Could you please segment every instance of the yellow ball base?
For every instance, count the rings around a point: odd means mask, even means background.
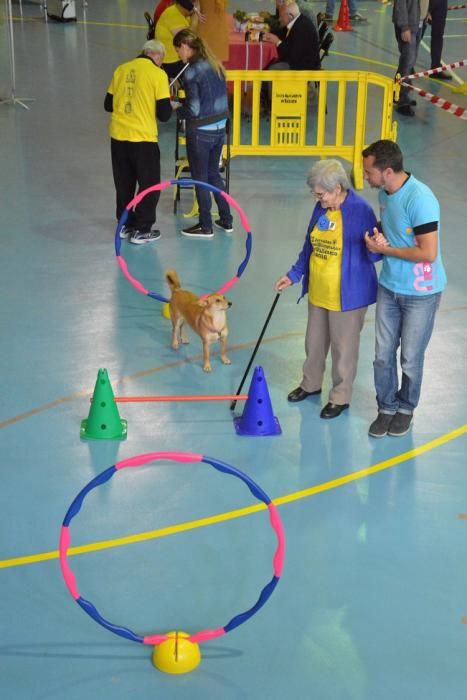
[[[171,319],[170,308],[169,303],[164,303],[163,307],[162,308],[162,313],[163,317],[169,320]]]
[[[181,674],[193,671],[199,664],[201,660],[201,654],[198,644],[188,641],[189,634],[181,631],[172,631],[167,633],[169,639],[155,646],[152,658],[154,666],[161,672],[173,674]]]

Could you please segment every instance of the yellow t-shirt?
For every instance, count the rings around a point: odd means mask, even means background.
[[[179,29],[189,28],[191,23],[190,17],[186,17],[182,14],[177,5],[171,5],[162,13],[156,24],[155,38],[163,43],[165,51],[164,63],[173,63],[180,60],[178,55],[173,45],[174,34],[172,33],[174,29]]]
[[[333,230],[320,230],[317,223],[309,235],[313,249],[309,264],[310,268],[309,301],[314,305],[333,311],[341,311],[340,291],[343,238],[342,215],[340,210],[333,211],[328,209],[325,216],[331,223]]]
[[[158,133],[156,115],[156,101],[165,98],[170,98],[167,74],[148,57],[139,57],[117,67],[113,75],[108,91],[113,97],[113,110],[109,130],[111,138],[121,141],[142,142],[157,142]]]

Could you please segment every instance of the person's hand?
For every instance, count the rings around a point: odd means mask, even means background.
[[[207,19],[206,15],[201,13],[199,6],[200,5],[195,4],[193,9],[194,13],[196,13],[201,23],[205,23]]]
[[[290,278],[286,275],[279,277],[274,286],[275,291],[280,292],[292,285]]]
[[[177,101],[172,101],[171,99],[170,103],[173,110],[175,110],[179,109],[182,105],[181,103]]]
[[[410,43],[412,39],[412,33],[410,29],[408,29],[401,32],[401,40],[406,43]]]
[[[375,226],[373,229],[373,235],[370,236],[369,232],[367,231],[364,236],[365,242],[367,248],[370,252],[380,254],[384,254],[389,246],[388,242],[383,233],[381,233]]]
[[[276,47],[280,41],[279,37],[276,35],[269,32],[265,32],[263,35],[263,41],[264,41],[271,43],[273,43]]]

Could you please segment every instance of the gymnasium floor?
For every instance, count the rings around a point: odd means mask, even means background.
[[[254,364],[264,368],[274,413],[283,429],[279,437],[239,437],[235,433],[228,402],[119,404],[120,416],[128,421],[127,441],[80,441],[80,421],[87,416],[98,368],[106,368],[116,395],[230,394],[237,388],[274,298],[273,283],[296,258],[313,205],[304,180],[312,162],[307,158],[234,158],[231,169],[231,193],[246,211],[253,231],[253,255],[245,274],[230,294],[230,366],[222,366],[216,351],[210,376],[202,372],[199,339],[175,353],[160,303],[137,293],[121,275],[114,256],[114,201],[104,97],[114,66],[136,54],[145,38],[145,0],[89,0],[85,23],[80,0],[77,25],[44,24],[37,3],[13,4],[17,98],[32,98],[29,112],[18,105],[0,105],[2,255],[0,452],[1,456],[0,691],[5,700],[66,700],[311,698],[321,700],[461,700],[467,696],[467,504],[466,435],[467,249],[465,242],[466,123],[419,99],[416,119],[399,119],[398,140],[406,157],[406,167],[432,187],[441,201],[443,254],[449,280],[427,356],[422,398],[411,433],[401,439],[370,440],[366,432],[376,413],[372,375],[374,309],[370,309],[362,335],[360,363],[351,409],[334,421],[319,419],[320,399],[289,406],[285,396],[300,380],[306,309],[293,287],[281,296]],[[251,620],[226,635],[202,645],[202,663],[192,674],[172,676],[158,672],[151,663],[152,648],[115,636],[87,616],[69,595],[60,573],[57,550],[60,526],[73,499],[92,478],[122,459],[157,451],[199,453],[227,463],[249,474],[276,503],[287,536],[283,576],[269,601]],[[71,526],[72,545],[82,549],[69,559],[80,592],[111,622],[144,634],[215,629],[252,606],[270,578],[276,541],[266,512],[242,482],[205,464],[160,460],[136,469],[127,469],[89,494]],[[164,238],[152,247],[122,246],[130,269],[147,288],[167,294],[162,274],[175,266],[185,286],[202,294],[233,276],[244,253],[244,234],[237,218],[233,235],[218,233],[212,241],[188,241],[177,232],[187,220],[173,216],[171,193],[163,192],[157,219]],[[397,57],[388,5],[367,1],[359,4],[369,23],[337,36],[325,68],[358,68],[393,75]],[[465,58],[466,11],[449,12],[443,58],[449,63]],[[161,127],[162,178],[173,177],[174,121]],[[467,108],[467,97],[426,79],[427,90]],[[429,68],[429,54],[420,48],[419,69]],[[365,187],[364,195],[375,205],[377,194]],[[247,10],[269,6],[249,0]]]

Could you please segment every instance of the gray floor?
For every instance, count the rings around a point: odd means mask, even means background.
[[[127,698],[316,698],[320,700],[462,700],[466,695],[467,569],[464,554],[467,535],[466,412],[467,258],[465,242],[466,122],[420,99],[416,119],[399,119],[398,137],[409,169],[433,188],[441,202],[443,255],[449,279],[427,358],[422,398],[411,433],[402,439],[370,440],[366,431],[376,412],[372,376],[374,310],[369,311],[362,335],[360,363],[351,409],[333,422],[319,419],[319,398],[291,407],[285,396],[300,378],[306,308],[296,305],[295,288],[281,297],[256,360],[264,369],[274,412],[283,428],[281,437],[237,437],[227,403],[120,404],[120,415],[129,421],[127,441],[80,442],[79,431],[100,366],[107,369],[117,395],[225,394],[235,392],[274,297],[273,282],[296,258],[313,205],[304,180],[311,164],[309,158],[233,159],[230,190],[252,222],[253,256],[243,278],[230,292],[230,366],[223,366],[215,353],[212,375],[203,374],[198,338],[175,354],[170,347],[170,332],[159,303],[136,292],[120,274],[113,251],[114,201],[104,97],[114,66],[136,53],[145,37],[143,1],[88,0],[85,23],[80,0],[77,25],[45,24],[37,3],[13,3],[17,98],[32,98],[29,112],[18,105],[0,105],[2,256],[0,453],[3,476],[0,493],[1,697],[29,700]],[[94,623],[71,599],[61,577],[57,556],[59,529],[71,501],[92,478],[122,459],[158,450],[207,454],[245,471],[276,501],[286,534],[285,573],[270,600],[253,619],[226,636],[202,645],[202,663],[193,674],[164,676],[151,665],[151,648],[121,639]],[[255,512],[256,501],[242,483],[203,464],[159,461],[136,470],[125,470],[91,493],[71,526],[73,546],[83,546],[85,553],[69,558],[80,590],[109,620],[143,634],[216,628],[252,605],[271,576],[275,542],[265,511]],[[171,193],[163,193],[157,218],[164,237],[155,246],[123,249],[130,268],[147,288],[165,293],[164,270],[175,266],[186,287],[200,293],[212,290],[234,274],[244,252],[244,234],[237,219],[235,233],[204,242],[186,240],[177,233],[185,219],[173,216]],[[337,36],[325,67],[376,70],[393,76],[397,56],[388,6],[368,1],[359,4],[369,23]],[[449,63],[464,58],[466,13],[449,12],[443,58]],[[161,127],[162,177],[173,176],[174,122]],[[466,95],[427,79],[418,85],[467,108]],[[429,54],[421,47],[418,68],[429,68]],[[363,194],[375,205],[377,196],[367,188]],[[9,79],[3,60],[0,82]],[[466,69],[456,71],[461,83]]]

